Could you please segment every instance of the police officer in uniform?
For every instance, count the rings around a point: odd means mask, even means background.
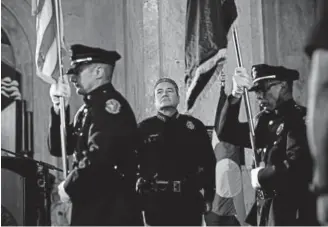
[[[313,196],[308,192],[308,185],[312,176],[312,164],[307,142],[305,120],[306,112],[305,108],[296,104],[292,96],[292,89],[293,81],[298,79],[299,73],[295,70],[288,69],[284,67],[271,66],[264,64],[252,66],[252,79],[247,73],[245,68],[236,68],[233,78],[233,92],[228,98],[221,114],[219,139],[243,147],[250,147],[248,123],[242,123],[238,121],[239,109],[244,88],[250,88],[250,91],[254,91],[262,109],[262,114],[259,118],[255,131],[255,138],[256,158],[259,163],[258,167],[251,171],[251,183],[256,192],[256,201],[247,217],[246,222],[252,225],[312,225],[316,224],[314,216],[315,208]]]
[[[115,51],[109,51],[78,44],[71,46],[71,67],[68,72],[71,81],[75,87],[78,94],[83,96],[84,104],[76,114],[72,124],[69,124],[69,111],[68,100],[71,92],[66,74],[63,80],[59,79],[58,83],[51,86],[50,93],[53,104],[51,111],[51,120],[49,138],[50,153],[57,157],[61,156],[59,102],[59,96],[65,97],[67,124],[67,155],[73,154],[74,160],[73,167],[67,178],[58,186],[58,192],[62,201],[71,201],[73,206],[72,212],[71,225],[138,225],[142,224],[141,212],[139,212],[136,199],[135,186],[137,167],[135,147],[136,143],[137,126],[134,114],[126,99],[114,88],[111,82],[115,63],[121,56]]]
[[[320,223],[326,226],[328,225],[328,115],[326,114],[328,109],[328,89],[327,85],[328,81],[328,1],[322,0],[320,5],[321,12],[320,19],[312,32],[306,47],[306,52],[311,59],[312,63],[310,76],[308,81],[309,85],[308,106],[308,135],[311,151],[314,161],[314,174],[312,182],[312,190],[318,195],[317,204],[317,216]]]
[[[202,213],[211,211],[211,204],[213,200],[215,189],[215,157],[206,128],[201,121],[193,117],[178,113],[177,108],[179,101],[179,93],[177,84],[171,79],[167,78],[163,78],[158,80],[155,86],[155,105],[158,112],[157,115],[144,120],[139,125],[139,130],[142,140],[142,144],[139,151],[140,159],[140,177],[137,183],[137,190],[141,194],[146,224],[151,225],[160,225],[164,226],[173,225],[179,225],[190,226],[202,224]],[[202,188],[204,191],[204,196],[199,192]]]

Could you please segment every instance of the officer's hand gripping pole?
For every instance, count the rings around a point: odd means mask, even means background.
[[[253,152],[253,159],[255,164],[255,168],[259,166],[259,161],[260,161],[255,149],[255,135],[254,126],[251,108],[250,103],[249,94],[247,88],[244,88],[244,98],[247,116],[249,126],[250,136],[251,147]],[[237,31],[237,29],[234,25],[233,30],[233,41],[234,43],[236,56],[238,67],[243,67],[242,60],[241,56],[239,43]]]

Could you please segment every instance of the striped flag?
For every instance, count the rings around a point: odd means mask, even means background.
[[[219,225],[227,226],[230,225],[238,225],[238,220],[242,226],[246,215],[243,194],[243,186],[242,175],[240,166],[241,164],[243,148],[223,141],[219,141],[218,137],[218,133],[220,130],[220,121],[222,109],[224,108],[227,97],[225,91],[225,76],[221,72],[221,87],[220,96],[217,108],[212,136],[212,144],[216,158],[216,192],[212,208],[212,214],[211,219],[215,215]],[[226,218],[219,218],[224,217]]]
[[[37,36],[35,57],[36,71],[37,75],[43,80],[48,83],[55,83],[59,75],[61,57],[58,53],[58,46],[59,44],[61,49],[64,45],[63,18],[61,7],[61,0],[32,0],[32,14],[36,16],[36,38]],[[59,19],[59,29],[57,29],[57,24],[56,19],[57,15]],[[57,39],[57,32],[59,32],[60,43],[58,44]]]
[[[187,5],[186,31],[185,42],[185,80],[187,87],[186,97],[188,110],[192,108],[197,98],[216,71],[220,72],[226,59],[227,35],[232,24],[237,16],[236,6],[234,0],[188,0]]]

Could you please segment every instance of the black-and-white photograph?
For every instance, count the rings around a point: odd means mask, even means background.
[[[328,0],[1,0],[1,226],[313,226],[328,225]]]

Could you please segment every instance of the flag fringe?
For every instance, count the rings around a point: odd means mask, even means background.
[[[225,48],[219,50],[218,51],[215,55],[204,62],[196,68],[194,76],[187,90],[186,95],[186,101],[188,101],[191,95],[193,90],[194,90],[201,75],[209,71],[215,67],[221,66],[222,68],[226,60],[226,53],[227,49]],[[201,92],[204,93],[204,91]]]

